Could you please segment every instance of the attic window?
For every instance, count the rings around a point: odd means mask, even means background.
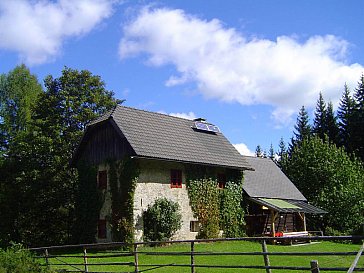
[[[225,188],[226,184],[226,175],[224,173],[221,173],[217,174],[217,176],[218,188],[223,189]]]
[[[98,174],[98,188],[101,189],[106,189],[107,187],[107,171],[105,170],[103,171],[99,171]]]
[[[171,174],[170,179],[171,177],[171,188],[182,188],[182,170],[172,169],[170,173]]]

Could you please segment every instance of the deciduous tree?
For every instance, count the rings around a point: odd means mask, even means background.
[[[65,243],[70,241],[71,232],[74,219],[75,196],[78,188],[78,180],[77,171],[68,165],[75,148],[79,142],[85,127],[90,121],[106,111],[111,109],[120,102],[113,97],[113,92],[107,90],[101,78],[85,70],[81,71],[65,68],[59,78],[47,77],[45,81],[46,90],[38,95],[35,106],[33,115],[28,129],[17,134],[9,148],[9,155],[6,160],[6,169],[9,175],[5,184],[10,185],[5,189],[13,199],[11,205],[14,209],[8,222],[7,230],[9,235],[2,241],[11,240],[34,246]]]
[[[322,223],[325,229],[335,230],[341,233],[350,234],[356,231],[363,222],[364,218],[363,212],[364,208],[364,181],[363,174],[364,170],[361,162],[350,157],[343,148],[338,148],[334,145],[315,137],[303,141],[299,147],[294,148],[286,165],[285,172],[288,176],[311,203],[320,207],[329,212],[316,224],[318,229]]]

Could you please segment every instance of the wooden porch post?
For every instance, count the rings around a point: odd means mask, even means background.
[[[298,212],[298,214],[300,217],[303,223],[303,228],[304,230],[302,231],[307,231],[306,220],[305,213],[301,212],[303,213]]]
[[[272,236],[275,237],[275,232],[276,234],[275,229],[275,223],[276,217],[278,213],[275,213],[272,209],[271,211],[271,217],[272,221],[271,224]]]

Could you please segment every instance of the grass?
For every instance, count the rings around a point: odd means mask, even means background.
[[[141,266],[148,264],[163,264],[190,265],[190,255],[180,256],[147,255],[144,252],[176,252],[190,252],[190,244],[179,244],[160,247],[139,247],[139,259],[140,271],[163,273],[167,273],[191,272],[190,267],[175,267],[165,266],[151,270],[154,267],[148,266]],[[344,267],[349,268],[355,257],[354,256],[281,256],[269,255],[271,266],[299,266],[310,267],[310,260],[318,260],[320,268],[327,267]],[[268,252],[347,252],[351,251],[358,252],[360,245],[345,244],[330,242],[322,242],[303,245],[286,246],[278,245],[268,245]],[[236,255],[201,256],[195,255],[195,265],[257,265],[264,266],[263,255],[256,256]],[[195,244],[195,252],[261,252],[262,248],[260,243],[241,241],[232,241],[228,242],[202,243]],[[104,257],[110,255],[126,253],[121,251],[111,250],[99,252],[88,252],[88,264],[101,263],[134,262],[134,257]],[[94,272],[133,272],[134,266],[98,265],[89,265],[87,270]],[[198,273],[213,272],[211,273],[230,272],[265,272],[265,269],[250,269],[198,268],[197,266],[196,271]],[[69,253],[60,258],[61,262],[80,264],[75,267],[84,270],[82,253]],[[52,266],[51,269],[66,269],[71,270],[76,269],[69,266]],[[364,257],[359,260],[358,267],[364,267]],[[52,258],[50,263],[61,263]],[[283,271],[279,270],[281,272],[306,272],[304,271]],[[277,269],[272,271],[277,273]]]

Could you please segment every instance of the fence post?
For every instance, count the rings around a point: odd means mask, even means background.
[[[262,242],[262,248],[264,260],[265,266],[268,267],[270,266],[270,263],[268,253],[266,242],[264,239]],[[266,273],[272,273],[271,269],[270,268],[266,268]]]
[[[45,249],[45,256],[46,266],[49,270],[49,256],[48,249]]]
[[[311,272],[314,273],[320,273],[318,262],[317,260],[313,260],[310,262],[311,268]]]
[[[359,260],[364,250],[364,242],[361,248],[357,254],[355,259],[354,260],[352,264],[347,272],[347,273],[351,273],[355,270],[355,266],[356,267]]]
[[[138,245],[136,244],[133,245],[134,251],[134,259],[135,271],[133,272],[137,273],[139,272],[138,265]]]
[[[87,252],[85,247],[83,250],[84,267],[85,271],[83,272],[88,272],[88,267],[87,256]]]
[[[194,253],[194,243],[192,240],[191,245],[191,273],[195,273],[195,268]]]

